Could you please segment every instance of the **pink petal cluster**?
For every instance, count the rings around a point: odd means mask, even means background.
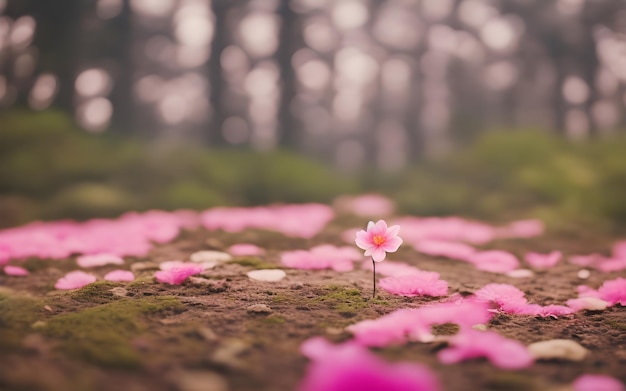
[[[531,266],[536,269],[546,269],[554,267],[562,258],[562,251],[553,251],[548,254],[544,254],[532,252],[527,253],[524,258],[527,263]]]
[[[161,243],[170,241],[177,236],[182,228],[193,227],[197,222],[197,217],[195,213],[187,211],[166,212],[160,211],[150,211],[143,213],[128,213],[117,219],[95,219],[80,223],[72,221],[42,222],[36,222],[23,226],[0,231],[0,264],[5,259],[21,259],[32,257],[55,259],[64,259],[69,257],[73,254],[108,254],[120,256],[145,256],[152,247],[152,241]]]
[[[350,197],[339,197],[335,202],[336,207],[341,210],[363,217],[385,217],[393,214],[395,207],[394,203],[388,198],[377,194],[365,194],[360,196]]]
[[[421,272],[421,270],[417,268],[406,263],[400,262],[387,261],[376,266],[376,272],[384,276],[397,277],[405,275],[416,274]],[[362,269],[373,271],[373,266],[371,261],[365,261],[362,265]]]
[[[591,267],[603,272],[612,272],[626,270],[626,257],[606,257],[600,254],[590,254],[588,255],[574,255],[569,258],[569,262],[576,265],[586,267]],[[617,254],[620,254],[619,249]]]
[[[572,384],[573,391],[626,391],[624,384],[617,379],[607,375],[591,374],[585,374],[578,377]]]
[[[433,340],[432,326],[439,324],[452,323],[458,324],[461,329],[469,329],[474,325],[487,323],[493,315],[487,308],[485,304],[474,300],[460,299],[453,298],[451,302],[438,303],[414,309],[399,309],[377,319],[361,321],[347,328],[354,336],[356,343],[365,346],[382,347],[401,344],[410,341],[428,342]]]
[[[230,232],[240,232],[249,228],[263,229],[277,231],[291,237],[311,238],[321,231],[326,224],[334,218],[334,212],[329,206],[321,204],[296,204],[275,206],[241,208],[216,208],[203,212],[200,217],[202,225],[209,230],[221,229]]]
[[[580,297],[591,297],[598,298],[607,302],[609,307],[618,304],[622,306],[626,306],[626,279],[619,277],[612,280],[608,280],[603,283],[597,291],[587,286],[582,285],[577,288]]]
[[[431,297],[446,296],[448,293],[448,282],[439,279],[439,274],[435,272],[419,271],[411,274],[394,277],[390,277],[384,278],[379,281],[379,286],[386,291],[392,294],[406,297],[425,296],[433,296]]]
[[[96,277],[90,274],[86,273],[82,271],[73,271],[68,273],[63,277],[58,280],[55,285],[55,288],[61,290],[69,290],[78,289],[96,281]]]
[[[327,244],[314,247],[309,250],[299,250],[283,252],[281,256],[281,263],[288,267],[297,269],[314,270],[330,269],[340,272],[351,271],[354,267],[352,262],[363,258],[358,251],[351,247],[345,246],[339,247]]]
[[[227,252],[234,256],[256,256],[261,255],[266,251],[260,247],[253,244],[243,243],[238,244],[231,245],[227,250]]]
[[[414,245],[416,251],[433,256],[439,256],[459,260],[467,260],[476,252],[475,248],[463,243],[445,241],[435,240],[425,240],[419,242]]]
[[[121,270],[117,269],[107,273],[104,277],[104,280],[108,281],[119,282],[131,282],[135,280],[135,278],[134,274],[130,271],[125,270]]]
[[[487,243],[495,238],[495,228],[483,223],[470,221],[457,217],[435,217],[421,218],[409,216],[394,220],[394,223],[402,226],[403,232],[403,236],[408,243],[415,244],[425,240],[431,240],[455,242],[459,241],[480,244]]]
[[[179,285],[183,283],[188,277],[202,273],[204,269],[201,265],[193,263],[181,263],[167,268],[167,270],[162,270],[155,272],[155,277],[158,282],[165,283],[172,285]]]
[[[519,369],[526,368],[532,365],[534,361],[526,346],[517,341],[505,338],[494,332],[488,331],[484,332],[473,330],[463,330],[449,340],[450,347],[443,350],[438,353],[438,357],[441,362],[447,364],[454,364],[468,359],[481,358],[486,358],[495,366],[502,369]]]
[[[535,219],[530,219],[528,220],[521,220],[513,222],[506,226],[497,229],[496,234],[497,238],[528,238],[540,236],[545,232],[545,225],[541,220]]]
[[[382,219],[377,222],[370,221],[367,226],[367,230],[362,230],[356,233],[356,245],[365,251],[364,255],[372,258],[375,262],[380,262],[384,260],[387,252],[395,252],[403,242],[401,238],[398,235],[401,226],[396,225],[388,227],[386,222]]]
[[[87,268],[103,266],[109,264],[121,265],[124,264],[124,260],[120,256],[112,254],[96,254],[92,255],[85,255],[77,257],[77,261],[78,265],[84,268]]]
[[[569,315],[575,312],[572,308],[566,306],[556,305],[551,305],[543,306],[536,304],[529,304],[523,292],[513,285],[507,284],[502,284],[492,283],[486,285],[475,292],[475,299],[488,305],[491,311],[520,315],[527,315],[557,318],[560,316]]]
[[[413,363],[388,363],[380,359],[363,347],[350,343],[335,345],[329,343],[321,337],[316,337],[304,342],[300,351],[311,360],[304,378],[298,387],[298,391],[377,391],[381,390],[390,391],[440,391],[440,385],[434,373],[427,367]]]
[[[500,250],[489,250],[474,253],[468,257],[467,261],[473,264],[477,269],[495,273],[506,273],[514,270],[519,267],[519,262],[515,256],[508,252]]]
[[[18,266],[6,265],[3,270],[6,275],[15,276],[27,276],[30,272],[24,268]]]

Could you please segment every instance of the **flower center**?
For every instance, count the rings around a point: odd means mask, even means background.
[[[383,235],[375,235],[373,238],[373,243],[377,246],[379,246],[385,243],[386,239]]]

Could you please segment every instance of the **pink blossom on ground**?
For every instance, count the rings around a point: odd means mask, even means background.
[[[588,286],[584,285],[581,285],[577,287],[577,291],[579,295],[579,297],[583,298],[587,297],[600,298],[600,293],[596,290]]]
[[[433,296],[431,297],[446,296],[448,293],[448,282],[439,279],[439,274],[435,272],[420,271],[412,274],[395,277],[390,277],[384,278],[379,281],[379,286],[386,291],[392,294],[406,297],[423,296]]]
[[[427,218],[407,217],[404,217],[394,220],[394,223],[402,226],[403,236],[408,243],[415,244],[425,240],[432,240],[457,242],[459,241],[480,244],[487,243],[495,238],[495,229],[487,224],[465,220],[457,217],[431,217]]]
[[[388,227],[386,222],[384,220],[380,220],[374,224],[373,220],[368,223],[367,230],[362,230],[357,232],[355,241],[357,246],[365,251],[364,256],[371,256],[375,262],[380,262],[384,260],[387,252],[395,252],[403,242],[401,238],[398,235],[401,226],[396,225]]]
[[[78,265],[84,268],[88,268],[102,266],[110,264],[114,264],[119,265],[124,264],[124,260],[120,257],[116,255],[110,254],[96,254],[92,255],[88,255],[78,256],[77,261]]]
[[[593,374],[585,374],[578,377],[572,384],[573,391],[626,391],[624,384],[617,379],[607,375]]]
[[[527,238],[539,236],[543,234],[545,230],[545,225],[541,220],[535,219],[531,219],[527,220],[522,220],[513,222],[508,225],[497,230],[497,236],[501,238]]]
[[[539,269],[545,269],[554,267],[562,258],[562,252],[558,251],[553,251],[548,254],[544,254],[532,252],[527,253],[525,256],[525,261],[534,268]]]
[[[401,262],[387,261],[376,266],[376,271],[380,274],[386,276],[395,277],[412,274],[420,273],[422,271],[417,268],[406,263]],[[362,269],[373,271],[373,265],[371,261],[365,261],[362,265]]]
[[[298,250],[283,252],[281,256],[281,263],[285,266],[298,269],[315,270],[330,269],[341,272],[354,270],[353,261],[363,258],[358,251],[351,247],[345,246],[339,247],[331,245],[320,245],[307,250]]]
[[[577,311],[567,306],[557,305],[548,305],[546,306],[538,306],[536,310],[530,315],[535,315],[543,317],[551,317],[556,319],[558,317],[572,314]]]
[[[483,332],[472,330],[465,330],[460,332],[449,340],[451,346],[439,352],[438,357],[441,362],[447,364],[454,364],[469,359],[485,357],[495,366],[502,369],[520,369],[530,367],[533,363],[533,358],[524,345],[517,341],[505,338],[494,332]]]
[[[428,240],[417,242],[414,247],[417,251],[422,253],[434,256],[440,256],[460,260],[466,260],[476,252],[474,248],[466,244],[446,241]]]
[[[4,272],[6,275],[15,276],[27,276],[30,272],[24,268],[17,266],[8,265],[4,267]]]
[[[366,194],[354,197],[339,197],[335,202],[337,208],[362,217],[385,217],[393,214],[395,207],[394,203],[389,198],[376,194]]]
[[[96,281],[96,277],[90,274],[86,273],[82,271],[73,271],[68,273],[63,277],[62,277],[55,283],[55,289],[66,290],[78,289]]]
[[[509,252],[498,250],[490,250],[486,251],[478,252],[468,257],[468,261],[480,270],[496,273],[504,273],[509,272],[518,268],[519,262],[515,256]]]
[[[605,281],[602,285],[598,290],[599,295],[600,299],[604,300],[609,303],[610,306],[617,304],[624,306],[626,306],[626,279],[621,277],[611,280]]]
[[[356,343],[366,346],[384,347],[385,346],[402,344],[408,341],[428,342],[433,340],[432,325],[451,323],[458,324],[461,329],[470,328],[477,324],[486,324],[494,314],[488,312],[485,304],[474,300],[452,298],[450,302],[432,304],[416,309],[399,309],[377,319],[361,321],[346,328],[354,335]]]
[[[166,283],[172,285],[179,285],[183,282],[189,277],[193,275],[200,274],[204,270],[202,266],[198,264],[192,263],[185,263],[167,269],[155,272],[155,277],[158,281],[162,283]]]
[[[507,284],[502,284],[492,283],[486,285],[475,292],[474,294],[477,300],[488,304],[490,308],[497,311],[501,311],[509,313],[518,313],[523,312],[527,303],[524,292],[523,292],[513,285]]]
[[[591,254],[587,255],[574,255],[569,257],[569,262],[572,264],[585,267],[588,266],[593,266],[599,262],[603,257],[602,255],[598,254]]]
[[[166,271],[175,268],[179,267],[183,267],[189,263],[184,262],[180,260],[172,260],[170,261],[165,261],[160,263],[159,265],[159,269],[162,270]]]
[[[589,255],[577,255],[569,257],[569,262],[581,266],[588,267],[592,267],[603,272],[610,272],[626,270],[626,258],[622,258],[618,257],[608,258],[599,254],[591,254]]]
[[[413,363],[388,363],[380,359],[368,350],[362,347],[349,342],[334,346],[319,336],[304,342],[300,351],[311,360],[303,380],[298,387],[298,391],[377,391],[381,390],[390,391],[437,391],[441,388],[435,375],[428,367]]]
[[[235,256],[255,256],[260,255],[264,253],[264,249],[261,248],[253,244],[243,243],[239,243],[241,244],[237,244],[230,246],[226,251]]]
[[[612,257],[616,259],[626,259],[626,240],[615,242],[612,248]]]
[[[104,277],[104,280],[108,281],[123,282],[130,282],[135,280],[135,278],[134,274],[130,271],[125,270],[121,270],[117,269],[107,273]]]

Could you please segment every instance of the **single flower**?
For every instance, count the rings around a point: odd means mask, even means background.
[[[384,260],[387,252],[395,252],[403,242],[401,238],[398,235],[401,226],[396,225],[388,227],[386,222],[384,220],[380,220],[374,224],[373,220],[368,223],[367,230],[362,230],[357,232],[355,241],[357,246],[365,251],[365,256],[372,256],[373,261],[380,262]]]

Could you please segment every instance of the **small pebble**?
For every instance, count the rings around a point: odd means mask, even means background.
[[[550,340],[533,343],[528,346],[529,353],[537,359],[543,359],[547,360],[554,359],[558,359],[568,361],[582,361],[589,351],[576,342],[572,340],[558,339],[554,339]]]
[[[213,330],[207,327],[202,327],[197,330],[197,332],[204,340],[209,341],[214,341],[218,340],[218,337]]]
[[[215,264],[227,262],[233,259],[231,255],[227,253],[219,251],[208,250],[199,251],[191,254],[190,259],[192,262],[199,263],[215,263]]]
[[[114,296],[119,297],[126,297],[128,294],[128,290],[122,287],[116,287],[109,290]]]
[[[253,304],[255,305],[248,306],[246,310],[247,310],[248,313],[259,314],[268,314],[273,312],[273,311],[270,307],[265,304]]]
[[[226,379],[220,375],[209,371],[178,371],[172,375],[173,382],[178,391],[227,391],[229,388]]]
[[[526,278],[533,277],[535,273],[531,270],[527,269],[517,269],[506,273],[508,277],[517,278]]]
[[[581,269],[580,271],[579,269],[577,276],[581,279],[586,279],[590,277],[590,271],[586,269]]]
[[[269,282],[277,282],[285,278],[286,274],[283,270],[279,269],[263,269],[261,270],[254,270],[247,273],[248,277],[253,280]]]
[[[249,349],[249,345],[242,340],[236,339],[232,339],[222,343],[222,345],[218,347],[212,355],[210,360],[215,363],[239,370],[246,368],[246,364],[241,360],[238,357]]]
[[[159,264],[152,262],[136,262],[132,264],[131,263],[130,269],[134,272],[153,269],[159,269]]]
[[[49,305],[45,305],[43,308],[47,311],[49,312],[53,312],[52,306],[51,308]]]

